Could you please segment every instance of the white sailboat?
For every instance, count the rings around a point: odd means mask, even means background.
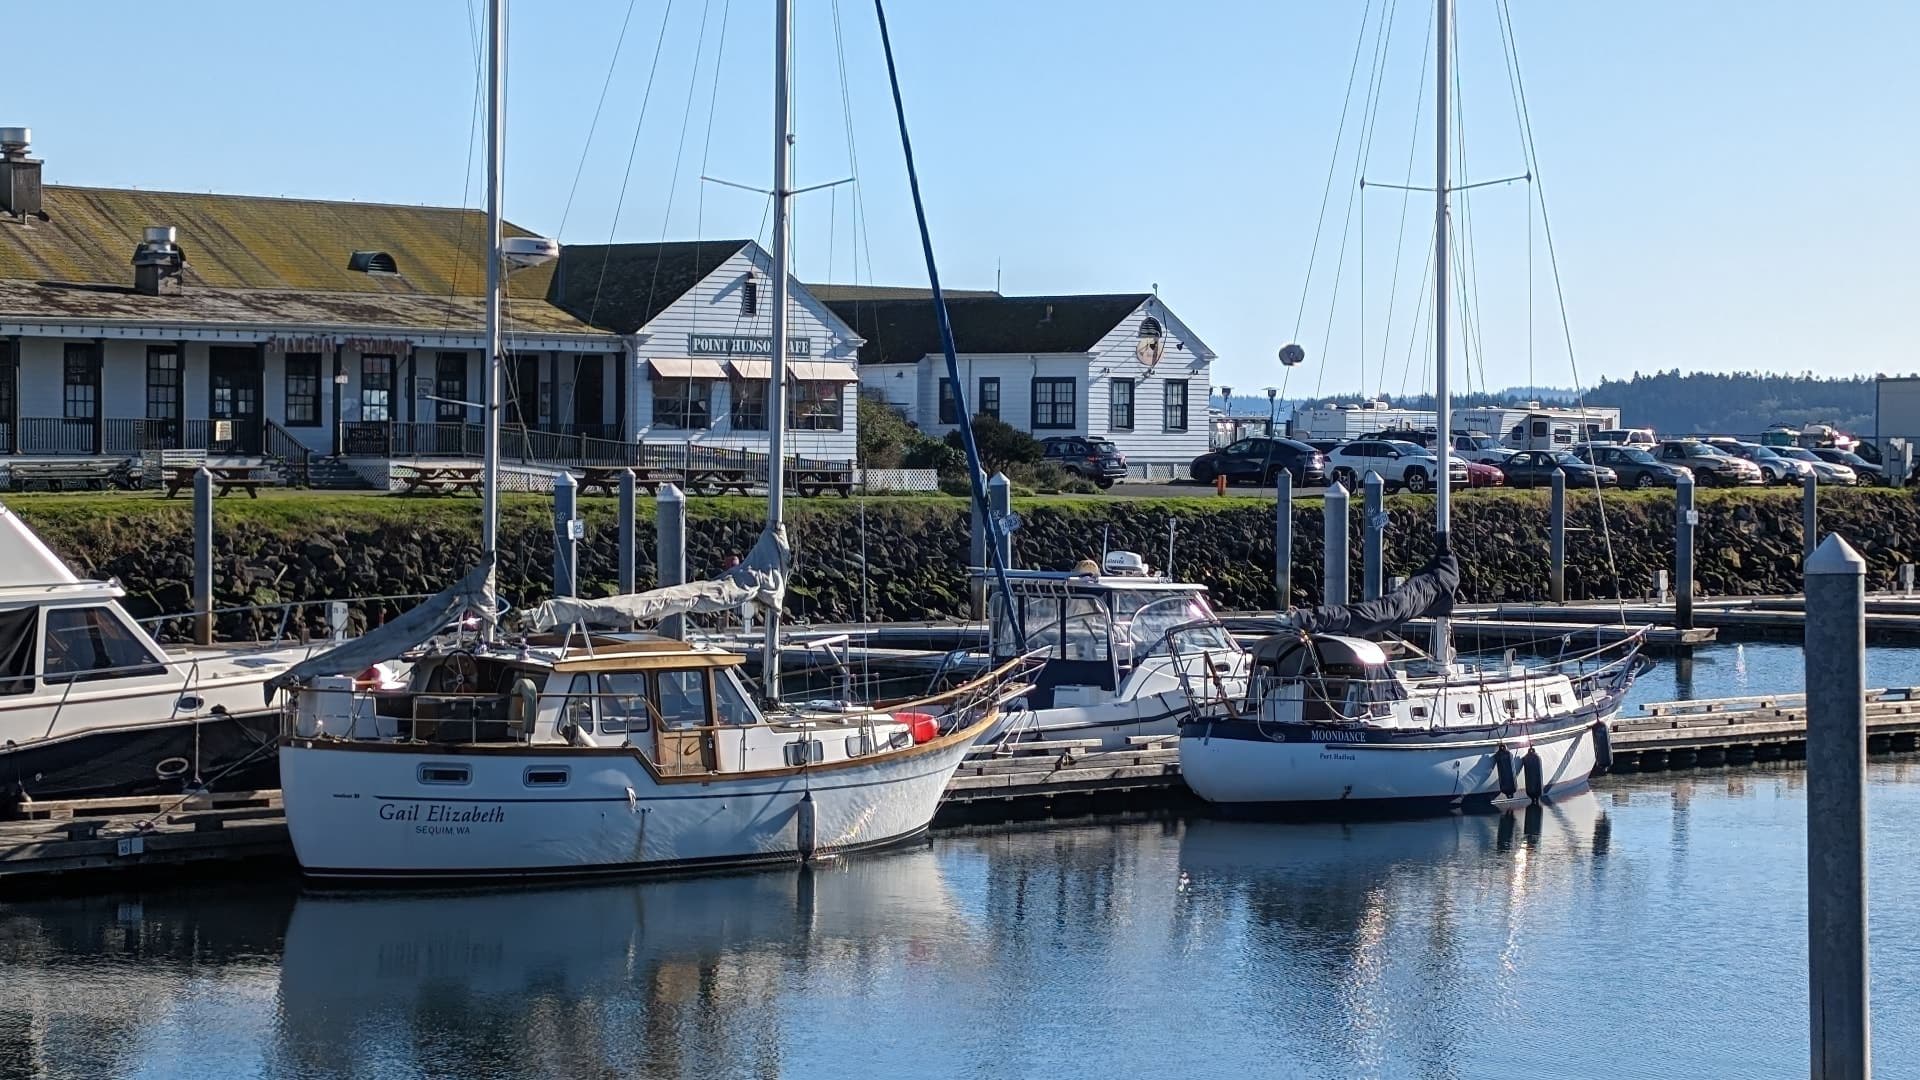
[[[1512,660],[1474,666],[1454,662],[1448,620],[1460,571],[1449,546],[1452,492],[1448,484],[1435,488],[1436,557],[1429,569],[1392,595],[1365,604],[1297,613],[1256,651],[1250,694],[1227,714],[1195,712],[1181,727],[1180,754],[1183,777],[1208,802],[1258,810],[1347,808],[1390,811],[1471,807],[1524,797],[1536,800],[1583,787],[1609,756],[1607,730],[1639,668],[1639,634],[1612,648],[1527,667]],[[1433,294],[1437,431],[1451,431],[1448,373],[1450,0],[1435,0],[1437,108]],[[1408,664],[1391,664],[1384,650],[1365,635],[1385,633],[1420,615],[1435,620],[1430,656]]]
[[[457,584],[391,624],[293,670],[282,682],[296,687],[280,752],[284,806],[296,855],[307,874],[326,877],[414,879],[532,877],[790,862],[892,844],[924,832],[967,748],[998,720],[1001,701],[1025,690],[1008,678],[1024,664],[1013,662],[944,695],[887,708],[802,710],[756,703],[737,671],[745,657],[723,648],[644,635],[592,635],[581,629],[608,615],[623,623],[637,615],[735,608],[748,599],[777,614],[786,579],[780,430],[784,424],[791,0],[777,0],[776,9],[775,255],[768,525],[748,561],[721,579],[603,601],[562,598],[533,615],[535,626],[560,630],[506,641],[489,625],[477,636],[432,637],[466,611],[492,612],[492,561],[496,547],[500,381],[500,185],[502,0],[491,0],[490,17],[488,364],[483,544],[487,561]],[[357,684],[345,674],[381,661],[405,688],[391,691]],[[771,700],[779,648],[770,617],[764,684]]]

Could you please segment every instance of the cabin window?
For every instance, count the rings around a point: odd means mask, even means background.
[[[417,767],[417,776],[419,783],[431,785],[465,785],[471,782],[470,767],[463,764],[425,763]]]
[[[1423,705],[1415,705],[1411,707],[1411,714],[1414,719],[1423,719],[1429,717],[1429,709]]]
[[[25,608],[0,613],[0,695],[28,693],[33,689],[33,668],[37,609]]]
[[[1070,596],[1065,601],[1065,622],[1063,642],[1063,656],[1068,660],[1107,662],[1109,658],[1109,618],[1103,601],[1096,597]]]
[[[1561,705],[1563,702],[1563,696],[1558,692],[1547,694],[1547,700],[1549,705]]]
[[[847,736],[845,743],[846,757],[853,758],[864,756],[872,752],[871,738],[864,734]]]
[[[663,726],[670,729],[683,729],[708,725],[709,715],[706,686],[706,674],[703,670],[663,671],[658,676],[658,710]]]
[[[1508,698],[1504,700],[1505,709],[1510,714],[1517,714],[1520,710],[1521,704],[1519,700],[1514,698]]]
[[[784,748],[786,764],[790,767],[819,763],[824,759],[824,749],[821,740],[814,739],[797,741],[786,744]]]
[[[715,709],[718,724],[739,726],[754,724],[758,719],[752,706],[736,682],[723,672],[716,672],[714,683]]]
[[[47,610],[44,672],[47,682],[65,682],[163,673],[165,669],[156,656],[105,606],[70,608],[55,608]]]
[[[1466,702],[1462,702],[1457,705],[1458,713],[1461,717],[1471,717],[1475,715],[1476,709],[1474,704]]]
[[[1023,612],[1028,651],[1043,650],[1048,653],[1057,655],[1061,639],[1061,604],[1057,597],[1028,596],[1024,599]]]
[[[576,675],[570,684],[568,696],[563,707],[562,720],[563,726],[569,726],[584,731],[593,731],[593,702],[589,677],[585,675]]]
[[[523,771],[523,784],[527,787],[556,787],[568,785],[570,779],[570,769],[566,766],[532,766]]]
[[[637,673],[602,673],[597,676],[597,689],[599,720],[598,731],[602,734],[623,734],[629,732],[643,732],[649,730],[650,723],[644,675]]]

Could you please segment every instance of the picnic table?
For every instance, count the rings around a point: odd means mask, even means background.
[[[623,474],[630,470],[625,467],[589,466],[578,469],[580,494],[617,495]],[[662,486],[669,483],[682,484],[686,478],[682,471],[675,468],[637,466],[630,469],[635,475],[636,489],[656,496]]]
[[[796,466],[788,470],[789,483],[802,497],[814,497],[831,490],[845,497],[850,497],[853,481],[851,467],[842,465]]]
[[[709,494],[724,494],[731,490],[745,496],[755,479],[746,468],[726,466],[722,467],[705,467],[689,469],[687,475],[687,487]]]
[[[450,494],[465,490],[470,491],[477,495],[481,493],[483,482],[481,466],[463,465],[417,465],[397,467],[395,475],[404,485],[401,494]]]
[[[10,467],[11,484],[17,490],[28,490],[36,483],[44,485],[48,491],[62,490],[70,483],[104,490],[111,484],[118,482],[117,472],[124,473],[124,466],[105,462],[38,462],[16,461]]]
[[[210,473],[217,495],[224,497],[236,491],[245,491],[249,498],[257,498],[259,487],[277,486],[279,482],[267,466],[245,465],[178,465],[168,467],[165,483],[167,498],[173,498],[184,488],[191,489],[196,474],[203,466]]]

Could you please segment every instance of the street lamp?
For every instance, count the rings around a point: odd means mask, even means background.
[[[1277,407],[1276,401],[1278,388],[1271,386],[1265,388],[1266,395],[1269,401],[1269,414],[1266,433],[1268,437],[1272,437],[1274,433],[1275,414]]]

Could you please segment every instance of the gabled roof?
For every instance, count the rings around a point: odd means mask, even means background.
[[[250,196],[162,192],[48,185],[42,194],[46,219],[0,220],[0,317],[120,320],[152,325],[237,324],[475,332],[483,321],[486,255],[485,214],[476,210]],[[516,272],[508,277],[508,330],[582,334],[596,331],[545,301],[552,267]],[[146,227],[171,226],[186,260],[179,294],[146,297],[133,290],[132,256]],[[357,251],[390,255],[395,273],[370,273],[349,268]],[[531,235],[508,223],[507,236]]]
[[[926,287],[837,284],[809,284],[804,287],[822,302],[845,300],[931,300],[932,290]],[[1002,294],[994,290],[969,290],[942,288],[943,295],[949,299],[964,298],[998,297]]]
[[[1091,351],[1105,335],[1153,295],[1149,293],[1042,296],[947,296],[947,306],[958,353],[1079,353]],[[858,355],[862,364],[908,363],[942,351],[934,309],[927,298],[884,300],[858,298],[829,301],[828,306],[866,340]]]
[[[587,322],[622,334],[636,332],[753,241],[727,240],[564,246],[548,294],[549,301]]]

